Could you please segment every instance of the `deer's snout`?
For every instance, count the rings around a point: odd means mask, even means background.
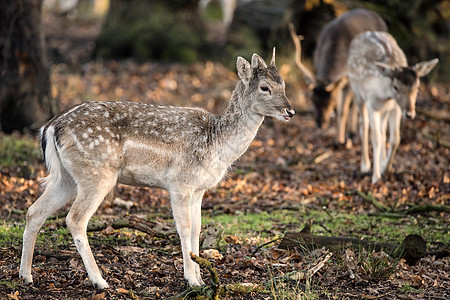
[[[289,109],[285,109],[286,115],[288,116],[285,116],[285,118],[287,117],[287,119],[289,119],[293,117],[295,113],[295,111],[291,108]]]

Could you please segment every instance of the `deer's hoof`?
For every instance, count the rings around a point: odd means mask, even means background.
[[[107,282],[103,279],[102,279],[97,282],[93,282],[94,287],[97,289],[104,289],[109,288],[109,286]]]
[[[198,286],[202,286],[200,285],[204,284],[202,280],[201,279],[201,283],[197,278],[186,278],[187,282],[188,280],[188,285],[191,287]]]
[[[32,275],[28,276],[19,275],[19,277],[23,282],[24,285],[32,285],[33,283],[33,281],[31,276]]]

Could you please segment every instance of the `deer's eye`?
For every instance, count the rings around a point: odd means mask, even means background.
[[[269,87],[265,86],[261,86],[260,89],[265,92],[270,92],[270,91]]]
[[[395,91],[398,91],[398,88],[395,84],[393,87]]]

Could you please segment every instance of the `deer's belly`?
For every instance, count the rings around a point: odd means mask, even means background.
[[[129,167],[123,168],[119,174],[118,181],[120,183],[134,186],[143,187],[159,187],[164,188],[162,181],[163,173],[143,166],[144,167]]]

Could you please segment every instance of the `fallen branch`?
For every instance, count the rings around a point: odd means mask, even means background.
[[[405,214],[407,215],[419,213],[429,212],[433,211],[438,212],[443,212],[450,213],[450,206],[444,205],[440,205],[426,204],[424,205],[415,205],[407,209],[401,210],[398,211],[399,214]]]
[[[404,258],[408,264],[413,265],[417,263],[419,259],[426,255],[426,243],[421,236],[413,234],[406,237],[401,244],[384,243],[369,241],[348,237],[330,237],[313,235],[309,232],[289,232],[284,235],[278,247],[282,249],[292,249],[297,248],[311,250],[324,247],[335,253],[347,248],[359,249],[363,248],[369,251],[384,251],[394,258]]]
[[[105,222],[93,223],[88,225],[87,231],[101,231],[105,229],[109,226],[115,229],[128,228],[135,229],[153,236],[166,239],[173,233],[168,229],[158,223],[149,221],[139,217],[135,216],[128,216],[126,217],[117,219],[111,223]]]
[[[427,110],[417,107],[416,108],[416,112],[417,112],[437,121],[442,120],[449,122],[450,122],[450,116],[444,111],[433,111]]]

